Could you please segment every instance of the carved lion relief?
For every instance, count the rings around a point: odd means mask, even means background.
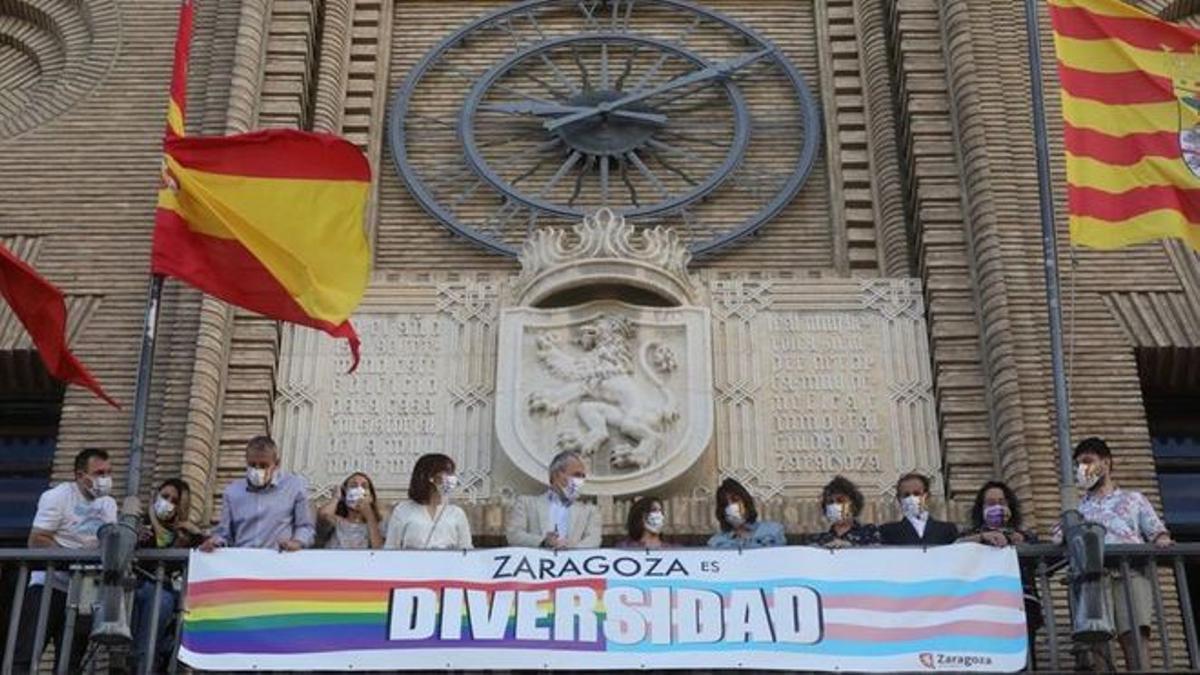
[[[531,392],[528,401],[529,411],[534,414],[558,415],[564,407],[574,404],[576,421],[582,426],[582,434],[574,428],[565,428],[559,433],[556,444],[559,450],[576,450],[591,458],[603,447],[609,450],[609,463],[613,469],[637,469],[647,465],[663,445],[664,433],[680,418],[674,396],[662,379],[677,368],[676,356],[670,346],[657,342],[647,342],[639,347],[635,342],[637,331],[633,322],[624,316],[604,314],[575,328],[572,341],[578,353],[567,352],[556,333],[544,333],[536,339],[537,359],[547,371],[563,382],[559,386]]]

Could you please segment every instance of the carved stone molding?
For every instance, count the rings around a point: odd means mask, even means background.
[[[608,209],[601,209],[573,226],[569,232],[559,228],[545,228],[534,233],[525,243],[519,258],[522,270],[512,287],[516,304],[535,305],[553,292],[590,285],[614,283],[640,287],[672,300],[677,304],[693,304],[696,300],[697,284],[687,269],[692,255],[674,229],[658,227],[639,229]]]
[[[710,297],[715,318],[725,321],[734,318],[748,323],[761,311],[768,309],[772,304],[771,281],[764,279],[736,279],[713,281],[710,285]]]

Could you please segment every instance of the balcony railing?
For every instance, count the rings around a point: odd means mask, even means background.
[[[1141,568],[1151,581],[1154,615],[1151,631],[1151,664],[1128,664],[1131,670],[1200,670],[1200,660],[1195,613],[1188,583],[1187,567],[1200,568],[1200,542],[1163,548],[1147,545],[1107,546],[1105,565],[1126,579],[1133,569]],[[0,577],[5,593],[0,599],[0,631],[4,629],[2,675],[25,672],[14,666],[23,615],[34,622],[33,630],[25,629],[31,640],[34,659],[51,640],[48,631],[51,608],[50,594],[42,592],[36,614],[24,606],[25,592],[32,571],[67,573],[70,581],[58,644],[63,654],[72,653],[81,614],[80,591],[88,577],[96,577],[99,554],[55,549],[0,549]],[[1025,577],[1041,600],[1043,624],[1031,646],[1031,671],[1060,671],[1083,667],[1100,671],[1121,660],[1107,655],[1107,663],[1087,663],[1093,652],[1087,645],[1072,643],[1063,547],[1047,544],[1019,546],[1018,551]],[[146,581],[152,594],[150,625],[156,625],[161,595],[171,590],[166,586],[174,574],[186,576],[187,550],[140,550],[134,559],[139,583]],[[132,660],[90,643],[81,672],[108,673],[130,673],[115,664]],[[192,672],[172,656],[155,667],[152,657],[144,659],[143,672]],[[184,603],[181,599],[172,618],[172,645],[179,645],[180,616]],[[67,658],[60,658],[56,673],[75,675]],[[38,672],[54,672],[49,652],[39,662]],[[153,655],[158,646],[152,633],[143,653]],[[1133,601],[1128,593],[1117,601],[1129,607]],[[1119,653],[1114,641],[1108,651]],[[1140,640],[1139,630],[1132,633]]]

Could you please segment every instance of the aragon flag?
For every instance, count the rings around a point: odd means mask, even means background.
[[[331,135],[280,129],[217,137],[184,136],[185,85],[191,20],[191,0],[182,5],[164,148],[163,176],[159,194],[152,253],[152,272],[182,280],[217,298],[272,318],[313,327],[349,341],[355,370],[359,359],[359,340],[348,319],[364,295],[369,275],[370,257],[362,223],[370,180],[370,168],[364,156],[352,143]]]
[[[1110,249],[1161,238],[1178,238],[1200,250],[1200,31],[1163,21],[1120,0],[1049,0],[1061,83],[1071,241],[1092,248]]]

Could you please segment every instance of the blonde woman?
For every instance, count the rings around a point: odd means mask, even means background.
[[[156,626],[151,624],[156,583],[152,571],[142,570],[143,577],[135,593],[132,618],[134,658],[139,672],[146,672],[143,665],[148,657],[154,660],[150,672],[162,672],[173,650],[172,638],[175,632],[171,629],[179,602],[179,587],[181,580],[174,574],[164,582],[159,597],[159,608]],[[190,489],[187,483],[179,479],[168,479],[160,485],[144,519],[139,536],[139,548],[191,548],[203,539],[202,531],[186,520],[190,504]],[[156,655],[146,655],[145,649],[152,631],[156,632]]]

